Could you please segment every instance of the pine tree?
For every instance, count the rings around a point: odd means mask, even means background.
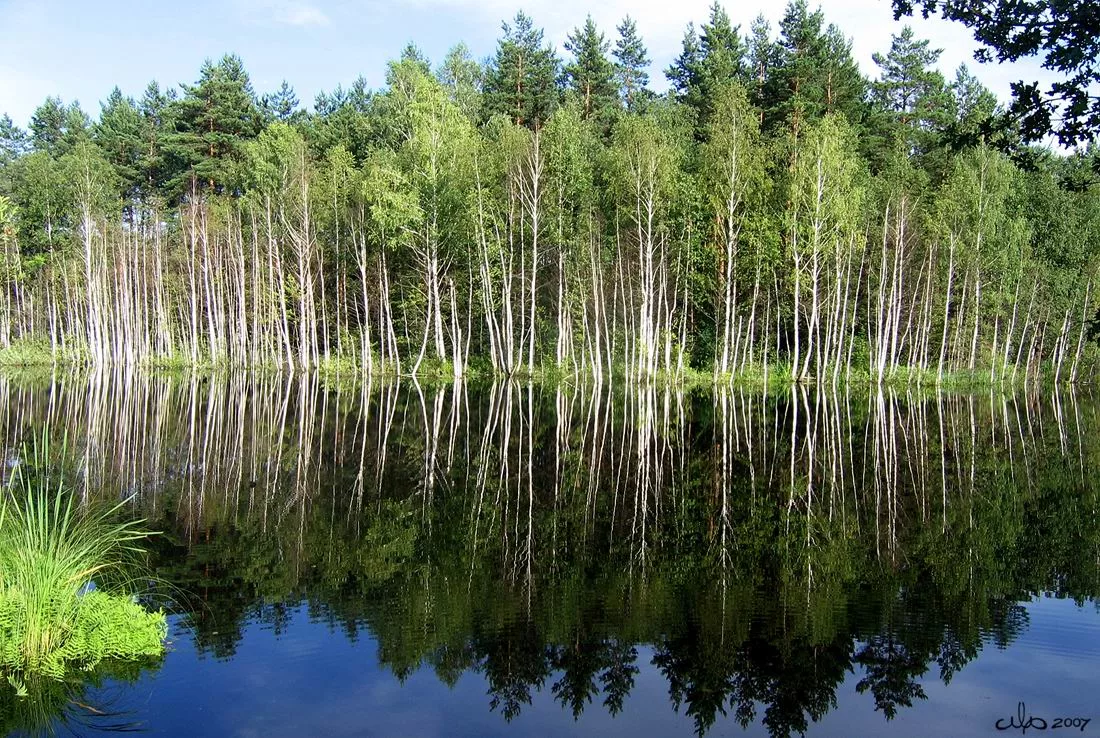
[[[35,150],[58,154],[61,147],[65,131],[67,108],[59,97],[50,96],[34,112],[31,117],[30,126],[31,139]]]
[[[46,98],[48,99],[33,113],[31,123],[32,140],[36,150],[46,151],[53,156],[59,157],[69,152],[79,143],[88,139],[91,120],[76,101],[65,106],[59,97]]]
[[[763,125],[764,119],[764,111],[767,106],[767,83],[779,63],[780,49],[771,37],[771,26],[762,14],[754,19],[751,26],[751,36],[748,43],[747,58],[747,70],[749,97],[750,101],[758,110],[758,124]]]
[[[293,89],[286,80],[283,80],[280,87],[276,92],[264,94],[261,100],[261,106],[266,120],[270,121],[291,122],[301,117],[301,112],[299,108],[299,100]]]
[[[804,0],[797,0],[788,5],[780,24],[780,63],[775,76],[775,89],[771,101],[775,108],[772,115],[765,116],[772,124],[786,121],[796,138],[807,120],[820,116],[820,101],[824,93],[815,85],[819,82],[817,68],[824,53],[824,41],[821,30],[823,16],[820,10],[810,13]]]
[[[679,55],[665,72],[665,76],[669,81],[678,99],[684,102],[688,102],[694,98],[699,74],[699,69],[701,58],[701,50],[698,36],[693,23],[689,22],[685,30],[681,44],[681,51]]]
[[[408,62],[414,65],[424,76],[430,76],[431,72],[431,62],[421,49],[414,43],[409,41],[403,49],[399,58],[398,62]]]
[[[169,135],[173,126],[171,115],[174,111],[173,106],[177,98],[174,88],[163,92],[154,80],[147,86],[139,106],[142,120],[141,136],[142,144],[141,170],[142,174],[141,195],[148,202],[154,196],[162,196],[169,177],[171,160],[166,150]]]
[[[614,78],[615,69],[608,57],[609,43],[598,29],[589,15],[583,28],[576,28],[567,38],[565,48],[574,55],[574,60],[563,68],[570,86],[580,99],[582,114],[585,119],[598,119],[609,129],[611,119],[618,104],[618,94]]]
[[[701,127],[709,113],[710,102],[721,85],[744,76],[743,60],[744,52],[737,27],[733,26],[727,13],[716,1],[711,7],[709,18],[697,35],[690,24],[685,35],[681,54],[667,73],[680,100],[695,110]]]
[[[1054,75],[1056,80],[1044,91],[1037,82],[1018,81],[1012,84],[1013,99],[1007,116],[994,123],[1001,127],[1009,123],[1021,132],[1029,143],[1055,133],[1063,146],[1095,141],[1100,129],[1100,95],[1096,92],[1100,79],[1100,14],[1095,0],[1071,2],[990,2],[986,0],[892,0],[895,19],[911,14],[919,7],[924,17],[937,12],[947,19],[960,22],[972,30],[981,47],[974,54],[980,62],[1009,62],[1041,56],[1043,68]]]
[[[764,115],[769,130],[784,124],[796,139],[807,123],[819,120],[829,113],[842,113],[855,125],[864,115],[865,83],[851,54],[851,44],[834,25],[823,30],[824,17],[820,9],[810,12],[804,0],[796,0],[788,5],[780,25],[778,65],[771,81],[766,86],[768,109]]]
[[[515,16],[514,25],[502,23],[503,37],[499,40],[497,51],[487,70],[484,90],[485,118],[500,114],[506,115],[518,125],[537,128],[546,122],[559,102],[560,96],[558,81],[560,63],[552,48],[544,43],[542,29],[536,29],[530,17],[521,11]]]
[[[899,122],[903,125],[910,125],[914,121],[919,101],[926,93],[934,74],[931,68],[942,54],[942,49],[930,49],[928,40],[916,40],[911,26],[905,26],[901,32],[892,36],[891,48],[888,54],[874,53],[873,60],[881,69],[879,77],[873,85],[874,101],[898,114]]]
[[[311,116],[305,131],[314,151],[323,152],[337,145],[343,145],[359,163],[369,159],[371,146],[375,143],[376,131],[370,115],[375,96],[369,89],[364,78],[359,76],[347,91],[338,85],[331,93],[320,92],[316,97],[314,104],[315,115]]]
[[[933,68],[943,50],[930,48],[928,40],[917,40],[910,26],[905,26],[901,33],[893,36],[890,51],[885,55],[877,53],[872,57],[882,72],[872,86],[872,93],[875,104],[888,113],[895,128],[894,136],[899,137],[909,153],[926,152],[931,146],[931,138],[948,123],[949,98],[942,75]]]
[[[997,101],[995,95],[970,73],[966,64],[959,66],[954,80],[948,88],[952,96],[950,111],[954,119],[953,126],[957,135],[976,137],[983,132],[986,123],[993,117],[997,107]]]
[[[143,124],[142,117],[133,100],[124,96],[116,86],[102,106],[99,122],[95,126],[93,136],[95,141],[112,167],[122,188],[121,194],[128,199],[135,197],[142,182],[143,134]]]
[[[28,151],[29,145],[27,134],[13,122],[9,115],[5,114],[0,117],[0,195],[10,195],[13,191],[12,170],[16,161]]]
[[[650,61],[646,47],[637,32],[636,23],[630,16],[626,16],[617,28],[619,36],[615,44],[613,55],[616,61],[616,76],[618,81],[621,100],[626,109],[636,113],[641,104],[651,94],[647,87],[649,80],[648,68]]]
[[[244,143],[258,135],[262,120],[249,79],[238,56],[226,55],[216,64],[208,60],[202,66],[198,83],[184,87],[184,96],[175,105],[175,131],[169,141],[172,152],[182,165],[173,183],[177,193],[187,190],[193,175],[196,185],[219,191],[231,189],[235,182],[234,166],[242,159]]]
[[[724,84],[742,76],[744,72],[743,63],[745,50],[739,35],[739,27],[732,25],[729,15],[716,1],[711,5],[709,21],[702,26],[700,35],[701,53],[701,69],[703,92],[708,99]]]
[[[28,144],[27,134],[13,122],[9,115],[5,114],[0,117],[0,167],[10,164],[26,152]]]
[[[852,43],[837,26],[830,24],[826,30],[824,38],[824,55],[821,66],[823,98],[822,105],[824,114],[838,113],[844,115],[852,125],[859,125],[866,113],[867,84],[852,54]]]

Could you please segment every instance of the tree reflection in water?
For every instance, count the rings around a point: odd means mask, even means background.
[[[159,577],[188,593],[175,604],[199,650],[232,659],[247,623],[260,620],[281,633],[298,605],[353,640],[366,633],[378,643],[380,661],[400,680],[427,665],[448,685],[468,671],[484,675],[488,707],[511,720],[543,689],[576,717],[596,704],[616,715],[635,686],[641,649],[667,682],[670,703],[704,733],[724,714],[782,737],[804,731],[836,706],[838,687],[851,673],[887,720],[925,696],[927,679],[949,681],[988,644],[1007,646],[1028,626],[1023,602],[1040,592],[1086,601],[1096,597],[1100,543],[1098,484],[1086,471],[1098,467],[1100,406],[1090,397],[1053,393],[971,395],[813,392],[802,388],[766,395],[730,387],[686,393],[658,385],[562,387],[500,383],[478,387],[387,382],[348,386],[302,376],[55,377],[48,387],[9,380],[0,385],[3,439],[9,455],[42,427],[67,438],[85,495],[135,495],[135,511],[168,532],[155,543]]]

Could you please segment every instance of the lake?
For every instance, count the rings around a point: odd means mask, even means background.
[[[740,389],[493,384],[428,386],[392,381],[351,385],[309,375],[142,376],[105,374],[0,379],[0,439],[10,469],[27,443],[48,431],[54,457],[88,499],[122,499],[160,535],[152,540],[150,599],[172,612],[169,652],[155,663],[112,665],[21,699],[0,683],[0,732],[78,734],[124,729],[159,735],[324,736],[556,735],[939,736],[1100,733],[1100,612],[1100,400],[1086,391],[1020,390],[1019,394],[792,390],[768,394]]]

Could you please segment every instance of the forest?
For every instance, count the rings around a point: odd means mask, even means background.
[[[653,92],[646,46],[629,16],[608,36],[589,17],[558,51],[524,12],[504,24],[493,56],[481,62],[459,43],[435,66],[412,44],[388,67],[385,87],[371,90],[363,79],[318,95],[309,111],[286,82],[277,92],[257,93],[237,55],[204,63],[195,82],[164,88],[152,81],[139,98],[111,90],[95,119],[78,104],[47,96],[24,131],[6,115],[0,123],[0,364],[65,363],[101,368],[188,366],[452,377],[484,375],[643,381],[846,383],[1079,383],[1094,377],[1100,361],[1096,280],[1100,257],[1100,153],[1092,140],[1073,149],[1036,145],[1011,126],[989,124],[1004,108],[965,66],[949,79],[935,69],[940,52],[902,25],[869,71],[858,68],[847,36],[803,0],[793,1],[775,29],[760,16],[746,32],[715,2],[705,22],[687,28],[664,93]]]

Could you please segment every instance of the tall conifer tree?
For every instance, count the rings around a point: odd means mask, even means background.
[[[648,68],[650,61],[647,49],[638,33],[635,21],[628,14],[617,27],[618,36],[613,53],[616,64],[616,74],[619,85],[620,96],[625,107],[635,113],[642,102],[648,98],[650,92],[647,87],[649,80]]]
[[[113,168],[125,198],[129,199],[135,197],[142,180],[141,164],[143,151],[142,134],[142,118],[133,99],[124,96],[116,86],[102,106],[100,118],[94,129],[94,139]]]
[[[746,64],[747,87],[750,101],[758,110],[758,124],[763,125],[764,119],[764,110],[767,104],[766,90],[768,82],[779,63],[779,48],[771,36],[771,26],[762,13],[753,20],[751,27],[751,35],[748,41]]]
[[[158,84],[153,80],[146,88],[139,105],[142,121],[142,157],[141,161],[142,179],[142,195],[148,201],[154,196],[161,197],[165,195],[164,190],[171,172],[171,158],[166,149],[172,126],[172,115],[177,97],[175,89],[170,88],[162,92]]]
[[[60,156],[72,149],[75,144],[86,138],[91,121],[76,101],[66,106],[59,97],[48,97],[33,113],[30,124],[31,138],[35,149],[47,152],[54,156]]]
[[[824,16],[820,9],[810,12],[805,0],[796,0],[788,5],[780,24],[778,64],[766,87],[767,109],[764,118],[769,129],[785,125],[794,137],[798,137],[808,122],[819,120],[829,113],[840,113],[857,125],[864,114],[865,82],[852,56],[850,43],[835,26],[824,27]]]
[[[299,108],[299,100],[294,90],[287,81],[283,80],[279,89],[272,93],[264,94],[261,100],[261,104],[265,118],[270,121],[291,122],[301,117],[301,112]]]
[[[667,73],[680,100],[695,110],[700,124],[703,125],[710,109],[712,99],[721,85],[744,76],[744,50],[737,27],[733,26],[727,12],[715,1],[711,6],[709,20],[701,26],[698,35],[690,24],[684,36],[682,52]]]
[[[235,183],[234,167],[243,157],[244,144],[259,134],[262,119],[249,78],[239,57],[227,54],[216,64],[208,60],[203,64],[197,84],[184,86],[184,95],[175,105],[175,133],[168,139],[173,154],[182,166],[173,183],[177,193],[188,189],[192,176],[197,186],[218,190],[231,189]]]
[[[573,61],[565,66],[564,70],[570,86],[580,100],[582,114],[585,119],[595,119],[608,123],[617,106],[618,96],[614,78],[615,69],[608,56],[610,45],[589,15],[583,27],[575,29],[567,38],[565,47],[574,57]]]
[[[9,165],[25,153],[28,145],[27,133],[14,123],[9,115],[3,113],[0,117],[0,169]]]
[[[515,17],[513,24],[502,23],[503,36],[498,42],[497,51],[487,70],[484,88],[486,118],[499,113],[506,115],[515,123],[534,129],[544,124],[559,103],[560,93],[558,82],[560,63],[552,48],[544,42],[543,29],[536,29],[531,18],[521,11]]]

